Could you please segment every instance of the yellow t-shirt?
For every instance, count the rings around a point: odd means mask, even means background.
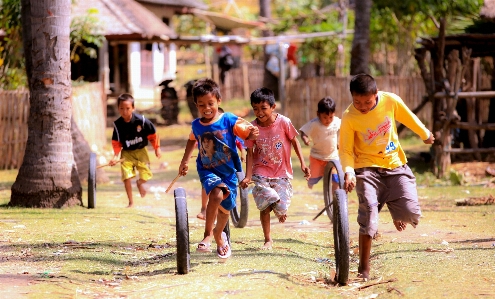
[[[365,167],[377,167],[391,169],[398,167],[407,163],[407,159],[403,150],[399,142],[396,125],[397,120],[425,140],[429,138],[430,132],[411,110],[408,108],[400,97],[392,93],[378,91],[378,102],[374,109],[365,114],[363,114],[355,108],[353,104],[349,105],[343,114],[340,131],[339,148],[339,155],[344,171],[354,173],[354,169]]]

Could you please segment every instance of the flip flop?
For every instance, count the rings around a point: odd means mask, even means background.
[[[230,257],[231,255],[231,249],[226,236],[225,232],[222,232],[221,236],[224,242],[224,245],[219,247],[217,247],[217,256],[222,259],[226,259]],[[220,253],[227,249],[227,252],[223,255]]]
[[[201,242],[197,245],[196,252],[197,252],[207,253],[212,252],[211,248],[211,243]]]

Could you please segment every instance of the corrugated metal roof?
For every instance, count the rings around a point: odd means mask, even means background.
[[[136,0],[139,2],[143,2],[147,3],[165,5],[169,6],[184,7],[190,8],[207,9],[208,7],[206,4],[201,1],[195,0]]]
[[[177,34],[150,11],[134,0],[86,0],[79,1],[73,6],[72,15],[86,15],[89,9],[95,9],[98,11],[97,16],[103,25],[103,35],[109,40],[162,40],[166,40],[171,37],[175,37]]]

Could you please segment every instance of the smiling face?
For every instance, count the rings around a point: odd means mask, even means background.
[[[353,102],[354,107],[358,110],[363,114],[367,114],[376,104],[377,100],[377,94],[366,95],[362,95],[352,94]]]
[[[259,103],[253,103],[252,106],[253,110],[258,122],[261,126],[267,126],[269,125],[275,121],[275,116],[277,116],[273,113],[275,109],[276,105],[277,104],[273,104],[271,107],[270,104],[265,101],[263,101]]]
[[[132,118],[132,114],[135,109],[131,101],[127,101],[123,100],[125,101],[120,101],[118,109],[120,115],[124,120],[126,122],[130,122],[131,118]]]
[[[319,120],[324,126],[329,126],[332,122],[334,118],[335,114],[334,112],[332,113],[317,113]]]
[[[205,94],[207,95],[198,96],[197,98],[196,105],[198,109],[198,110],[202,117],[201,120],[203,122],[209,122],[215,119],[219,113],[218,107],[221,102],[221,100],[216,98],[214,95],[210,94]]]

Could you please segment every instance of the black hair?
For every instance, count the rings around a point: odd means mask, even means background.
[[[222,98],[218,84],[213,80],[208,78],[204,78],[199,80],[194,83],[192,91],[193,99],[194,103],[197,103],[197,98],[203,96],[210,94],[215,97],[219,100]]]
[[[365,96],[375,94],[378,92],[375,80],[371,75],[362,73],[362,74],[355,75],[351,80],[350,83],[350,91],[352,95],[360,95]]]
[[[271,107],[276,104],[275,103],[275,99],[273,91],[271,89],[265,87],[259,88],[252,92],[251,96],[250,97],[251,105],[256,104],[258,104],[264,102],[268,103]]]
[[[224,109],[220,107],[218,107],[218,111],[222,113],[225,113]]]
[[[121,102],[128,101],[130,101],[132,105],[133,109],[134,107],[134,99],[132,95],[127,93],[120,94],[117,100],[117,107],[119,107]]]
[[[212,132],[206,132],[202,135],[201,134],[201,139],[200,139],[202,143],[205,139],[208,140],[213,140],[213,141],[215,140],[214,135]]]
[[[324,113],[328,114],[333,113],[335,112],[336,104],[334,100],[330,97],[323,97],[318,103],[318,108],[317,113]]]

